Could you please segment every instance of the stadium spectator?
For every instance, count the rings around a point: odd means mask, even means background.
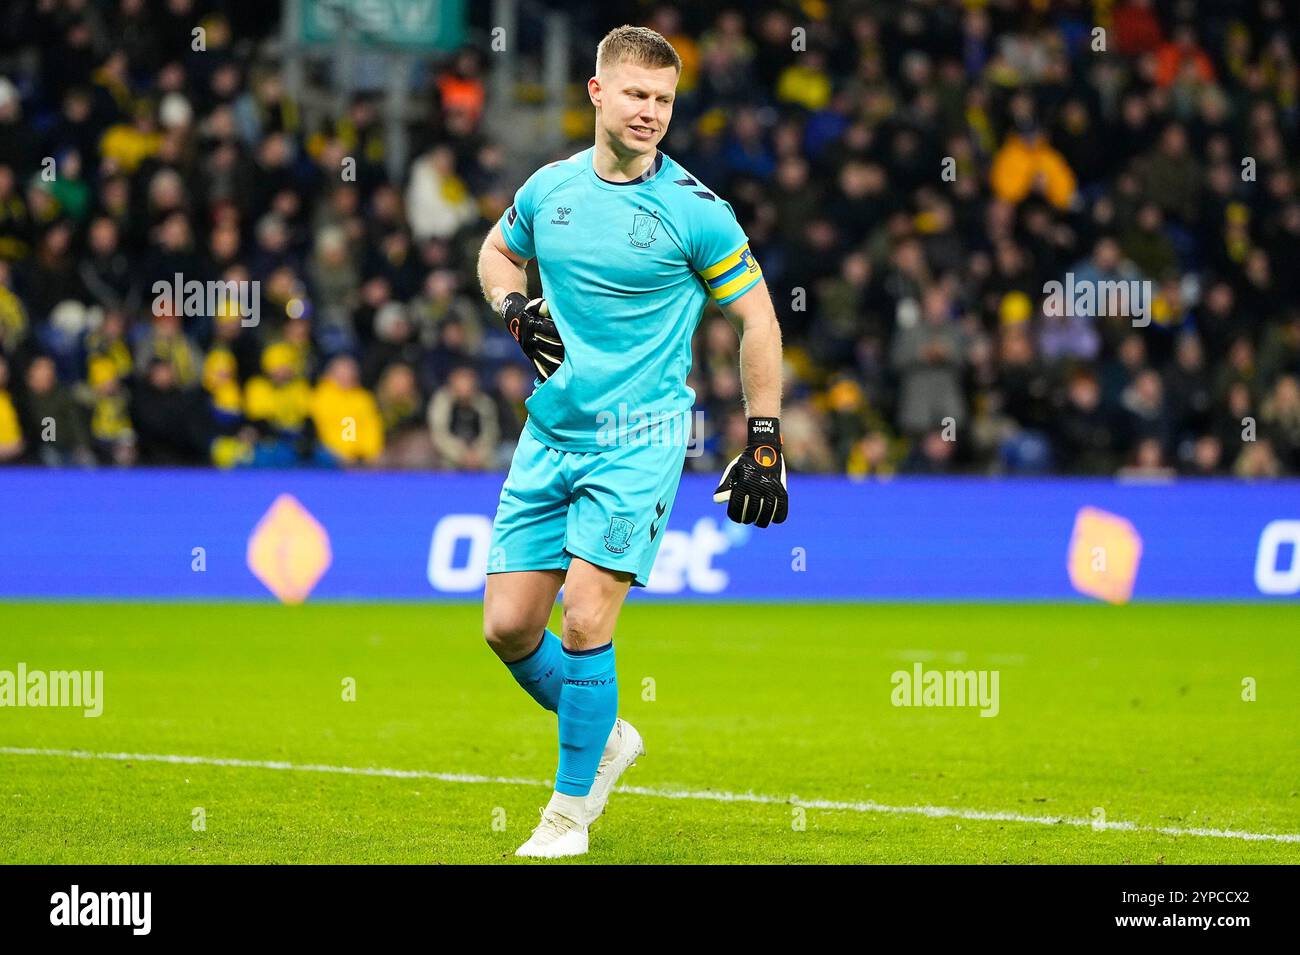
[[[18,410],[30,460],[47,466],[84,465],[91,463],[89,440],[82,414],[69,389],[59,383],[54,362],[46,356],[37,356],[26,370],[26,387]]]
[[[10,287],[10,267],[8,262],[0,258],[0,356],[7,355],[16,356],[27,341],[29,326],[26,309],[22,301]]]
[[[415,161],[406,197],[406,211],[415,240],[420,241],[430,238],[448,239],[461,227],[475,221],[477,213],[465,182],[455,173],[455,153],[448,147],[441,146]]]
[[[196,390],[181,388],[174,364],[162,358],[152,358],[144,369],[142,379],[130,402],[130,417],[134,425],[140,463],[157,466],[195,465],[208,462],[209,437],[206,425],[207,412],[200,395]]]
[[[385,370],[392,365],[400,363],[413,367],[419,364],[423,350],[415,337],[407,306],[391,301],[379,309],[374,320],[374,342],[367,351],[366,359],[361,378],[363,384],[367,387],[374,387]]]
[[[1153,9],[1152,0],[1131,0],[1119,5],[1113,13],[1113,19],[1116,51],[1125,56],[1132,57],[1157,51],[1164,44],[1164,33]]]
[[[99,463],[127,466],[137,463],[136,438],[130,415],[129,398],[123,386],[119,368],[109,356],[100,355],[90,359],[88,381],[91,391],[90,435],[96,459]]]
[[[1155,202],[1166,214],[1175,215],[1184,225],[1194,222],[1200,207],[1200,191],[1203,176],[1200,165],[1190,153],[1186,131],[1180,124],[1174,123],[1166,127],[1155,150],[1134,161],[1134,170],[1141,185],[1143,195]]]
[[[915,323],[899,332],[894,343],[892,362],[900,377],[898,425],[903,432],[913,435],[923,434],[946,423],[944,419],[949,418],[959,425],[965,420],[965,407],[960,386],[963,346],[961,333],[950,315],[951,305],[947,293],[936,285],[925,292],[921,314]]]
[[[261,361],[263,375],[254,376],[247,384],[245,396],[245,418],[257,430],[258,438],[256,452],[252,464],[258,467],[285,467],[299,464],[311,454],[311,387],[301,370],[301,357],[289,343],[281,341],[271,344],[264,350]]]
[[[102,308],[134,313],[140,308],[142,298],[139,277],[131,260],[121,248],[118,226],[111,218],[99,217],[92,223],[89,230],[87,254],[82,258],[79,269],[79,278],[90,300]]]
[[[349,465],[374,462],[382,453],[384,445],[384,424],[373,394],[361,385],[356,361],[350,355],[339,355],[329,361],[312,396],[311,411],[316,433],[325,449],[342,464]]]
[[[1060,152],[1051,147],[1044,132],[1028,117],[1018,123],[994,158],[990,174],[993,191],[1002,200],[1014,205],[1023,202],[1034,192],[1038,192],[1058,209],[1068,209],[1074,200],[1076,189],[1076,178]]]
[[[433,395],[428,407],[428,424],[434,446],[443,465],[454,470],[482,470],[496,466],[495,451],[499,435],[498,410],[493,401],[480,390],[477,375],[471,367],[461,366],[451,371],[446,384]]]
[[[1160,88],[1191,78],[1207,84],[1215,79],[1214,65],[1207,53],[1198,46],[1194,27],[1189,23],[1182,23],[1177,26],[1171,39],[1160,46],[1156,52],[1155,81]]]
[[[19,418],[9,387],[9,366],[7,361],[0,355],[0,464],[15,462],[21,458],[25,450],[25,443]]]
[[[406,469],[431,468],[436,464],[436,457],[425,419],[425,403],[419,389],[414,368],[403,364],[393,364],[386,367],[379,379],[375,396],[383,427],[384,450],[378,462],[379,467]]]
[[[1090,372],[1081,370],[1072,375],[1067,388],[1065,406],[1060,413],[1056,436],[1056,456],[1066,470],[1074,473],[1098,475],[1110,473],[1115,468],[1113,426],[1110,416],[1102,401],[1102,394],[1096,379]]]
[[[1279,378],[1272,392],[1264,401],[1261,407],[1261,421],[1273,438],[1280,461],[1290,471],[1300,470],[1300,379],[1293,375],[1287,375]]]

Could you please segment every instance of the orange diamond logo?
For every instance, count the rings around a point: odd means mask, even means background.
[[[286,493],[279,496],[259,521],[249,538],[246,559],[250,571],[284,604],[299,604],[305,600],[328,569],[333,559],[327,531],[294,496]]]
[[[1069,549],[1068,570],[1071,582],[1076,591],[1115,604],[1126,604],[1132,596],[1142,552],[1142,539],[1130,521],[1118,515],[1091,506],[1081,508],[1077,514]]]

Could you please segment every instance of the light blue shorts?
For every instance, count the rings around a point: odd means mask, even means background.
[[[648,581],[680,482],[686,451],[685,444],[642,445],[628,444],[590,452],[564,451],[546,446],[525,426],[516,448],[495,516],[487,573],[568,568],[574,555],[600,567],[634,574],[634,585],[644,587]]]

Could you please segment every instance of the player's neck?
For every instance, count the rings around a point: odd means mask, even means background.
[[[657,149],[648,154],[632,154],[624,158],[619,156],[607,145],[598,143],[593,156],[593,168],[597,175],[603,179],[613,182],[624,182],[640,179],[652,168],[658,155]]]

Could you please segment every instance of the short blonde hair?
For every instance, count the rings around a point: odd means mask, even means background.
[[[598,44],[596,58],[596,72],[599,76],[603,71],[625,61],[651,69],[674,67],[680,75],[682,67],[681,58],[668,40],[652,29],[624,24],[610,31]]]

